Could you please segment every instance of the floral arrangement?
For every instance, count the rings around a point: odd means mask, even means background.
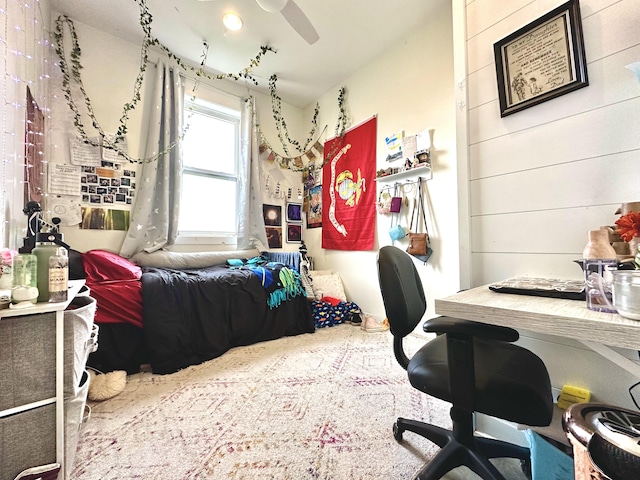
[[[17,252],[13,250],[6,248],[0,248],[1,267],[0,284],[0,289],[11,289],[11,279],[13,259]]]
[[[635,237],[640,237],[640,212],[629,212],[618,219],[615,223],[617,227],[616,232],[625,242],[629,242]]]
[[[629,212],[618,219],[615,223],[617,227],[616,232],[625,242],[629,242],[635,238],[640,238],[640,212]],[[636,269],[640,269],[640,246],[638,246],[638,252],[631,252],[631,255],[636,255],[634,261]]]

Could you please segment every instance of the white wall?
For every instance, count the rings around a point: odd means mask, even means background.
[[[333,137],[337,116],[337,94],[340,87],[345,85],[347,93],[346,102],[351,125],[356,125],[377,114],[377,170],[390,166],[386,159],[385,136],[404,129],[405,135],[413,135],[424,130],[434,129],[433,178],[427,182],[430,213],[429,231],[433,244],[434,253],[427,266],[416,262],[428,296],[428,316],[433,316],[433,299],[459,290],[458,208],[453,89],[453,73],[451,7],[445,4],[423,21],[420,29],[409,33],[400,41],[321,98],[320,125],[328,124],[328,137]],[[321,249],[321,229],[306,230],[305,241],[318,269],[331,269],[340,272],[348,298],[357,303],[364,311],[382,319],[385,315],[377,277],[376,256],[380,246],[391,244],[388,232],[391,217],[377,214],[377,241],[373,251],[362,252],[327,250]],[[399,247],[406,248],[406,242],[396,242]],[[407,228],[409,223],[405,217],[402,222]]]
[[[476,0],[466,2],[468,112],[468,164],[470,180],[471,282],[473,286],[519,275],[582,279],[580,270],[572,261],[580,258],[589,230],[613,224],[618,217],[614,213],[621,202],[640,200],[640,171],[637,160],[640,149],[640,82],[623,66],[640,60],[640,5],[637,0],[584,0],[580,2],[590,86],[506,117],[500,118],[492,44],[563,3],[559,0]],[[638,380],[580,345],[557,337],[528,336],[522,341],[542,355],[551,372],[553,385],[559,387],[566,383],[590,388],[597,400],[634,408],[626,389]],[[627,357],[637,360],[636,351],[623,351]]]

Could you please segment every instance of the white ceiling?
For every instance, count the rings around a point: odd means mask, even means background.
[[[276,48],[277,54],[267,53],[259,67],[252,71],[263,89],[268,90],[268,78],[276,73],[278,93],[284,101],[299,107],[306,107],[332,88],[337,88],[352,73],[425,22],[431,11],[448,0],[294,0],[318,31],[320,39],[312,45],[307,44],[287,22],[280,13],[269,13],[261,9],[254,0],[145,0],[153,19],[152,34],[176,55],[196,65],[200,63],[203,52],[203,40],[210,44],[206,65],[211,73],[239,73],[259,53],[261,44]],[[138,44],[142,42],[143,34],[139,19],[140,15],[139,0],[51,0],[53,11],[65,14],[73,19]],[[222,15],[232,10],[243,18],[245,26],[240,32],[226,32],[221,21]]]

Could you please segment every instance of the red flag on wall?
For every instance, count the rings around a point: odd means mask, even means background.
[[[323,168],[322,195],[323,206],[322,215],[322,247],[327,249],[342,250],[373,250],[375,231],[375,187],[376,145],[377,120],[374,116],[372,119],[347,132],[341,137],[336,137],[327,141],[324,146],[325,155]]]

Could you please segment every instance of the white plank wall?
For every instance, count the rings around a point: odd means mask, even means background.
[[[561,4],[562,0],[475,0],[466,2],[468,155],[471,252],[471,285],[477,286],[508,277],[522,275],[581,279],[580,268],[572,261],[580,258],[589,230],[614,223],[617,217],[614,213],[621,202],[640,201],[640,83],[626,65],[640,60],[640,0],[584,0],[580,2],[590,86],[506,117],[500,118],[493,51],[494,43]],[[542,355],[551,371],[554,386],[570,383],[590,388],[597,400],[634,408],[626,389],[637,380],[576,343],[559,339],[526,336],[522,341]],[[636,351],[626,351],[624,355],[637,361]]]

